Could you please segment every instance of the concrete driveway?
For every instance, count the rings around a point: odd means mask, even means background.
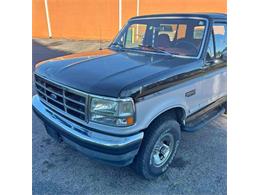
[[[226,182],[226,169],[227,165],[226,138],[227,134],[226,125],[226,116],[222,115],[214,121],[202,129],[194,133],[183,132],[181,144],[175,160],[166,174],[153,181],[148,181],[144,180],[135,174],[129,167],[119,168],[108,166],[95,161],[84,156],[63,143],[58,143],[51,139],[46,133],[44,127],[33,112],[32,119],[32,141],[33,147],[32,152],[33,156],[32,169],[33,182],[32,186],[33,194],[186,194],[203,194],[207,195],[214,194],[226,194],[227,187]],[[42,60],[67,54],[66,52],[58,51],[49,49],[33,41],[33,71],[35,63]],[[31,93],[35,94],[34,85]]]

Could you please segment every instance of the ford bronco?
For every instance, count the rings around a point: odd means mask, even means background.
[[[43,122],[49,135],[55,139],[64,142],[91,157],[113,165],[122,166],[132,165],[135,170],[146,179],[153,179],[165,172],[174,159],[180,142],[182,130],[192,132],[199,129],[210,121],[226,111],[227,51],[226,39],[227,29],[226,14],[205,13],[203,14],[166,14],[139,16],[131,18],[108,47],[94,52],[87,52],[69,55],[45,61],[37,64],[34,76],[37,93],[33,98],[33,109]]]

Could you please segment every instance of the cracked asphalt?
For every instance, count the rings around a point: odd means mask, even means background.
[[[32,118],[32,158],[32,171],[33,181],[32,188],[33,194],[186,194],[184,195],[192,194],[197,195],[226,194],[227,188],[227,119],[225,114],[221,116],[203,128],[196,132],[192,133],[182,132],[182,138],[180,146],[175,159],[168,171],[164,175],[153,181],[147,181],[136,175],[131,168],[127,167],[121,168],[113,167],[101,163],[91,159],[74,150],[64,143],[58,143],[50,138],[45,131],[44,127],[39,119],[33,113]],[[67,54],[69,53],[59,50],[53,50],[33,41],[33,57],[32,70],[34,70],[34,65],[38,62],[47,59]],[[32,86],[32,94],[35,94],[34,83]]]

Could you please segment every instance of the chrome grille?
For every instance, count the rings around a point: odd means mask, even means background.
[[[69,115],[81,120],[82,121],[86,121],[88,120],[87,113],[87,104],[88,96],[77,91],[60,85],[52,82],[41,77],[37,75],[35,75],[35,83],[37,92],[41,99],[45,104],[50,105],[56,109],[62,110],[64,112],[69,114]]]

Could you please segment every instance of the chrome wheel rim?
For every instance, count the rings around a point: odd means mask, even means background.
[[[174,138],[172,134],[168,133],[162,135],[157,141],[153,149],[151,157],[152,164],[156,167],[160,167],[164,165],[167,161],[171,155],[173,150],[174,142]]]

